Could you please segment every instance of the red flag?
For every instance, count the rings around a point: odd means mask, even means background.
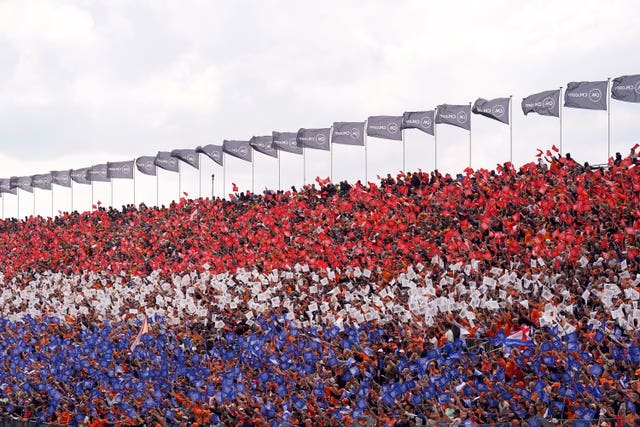
[[[237,183],[232,183],[232,191],[234,192],[238,192],[238,188],[236,184]]]
[[[559,149],[554,145],[553,144],[552,149],[553,151],[558,152],[559,152]]]

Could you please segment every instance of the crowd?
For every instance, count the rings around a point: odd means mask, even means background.
[[[607,167],[595,168],[549,153],[517,169],[507,163],[491,171],[468,169],[456,177],[422,172],[383,178],[377,183],[333,184],[324,179],[299,191],[236,194],[228,200],[183,200],[166,208],[131,207],[0,223],[0,415],[65,425],[436,425],[549,425],[569,420],[576,425],[640,425],[640,335],[639,209],[640,175],[635,155],[613,159]]]

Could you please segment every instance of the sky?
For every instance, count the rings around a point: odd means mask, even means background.
[[[112,0],[0,0],[0,177],[30,175],[152,155],[159,151],[221,143],[225,139],[248,140],[251,136],[280,131],[328,127],[335,121],[362,121],[372,115],[400,115],[405,111],[431,110],[439,104],[466,104],[478,98],[512,97],[513,162],[517,166],[535,159],[536,149],[559,145],[560,127],[558,118],[522,114],[520,100],[533,93],[565,87],[570,81],[593,81],[640,73],[638,6],[636,1],[545,1],[529,2],[460,0],[455,2],[329,0],[314,2],[288,1]],[[160,171],[158,179],[137,174],[135,182],[127,180],[74,186],[73,192],[62,187],[2,197],[2,217],[91,209],[92,204],[120,206],[133,201],[166,204],[185,193],[190,197],[230,194],[234,182],[240,190],[275,188],[287,188],[332,175],[334,181],[375,181],[378,175],[397,174],[401,169],[431,171],[435,166],[436,138],[416,130],[405,130],[405,143],[368,137],[366,155],[364,148],[334,145],[332,153],[308,149],[304,157],[283,152],[280,161],[256,153],[253,165],[225,155],[225,169],[202,157],[200,171],[181,163],[181,174]],[[580,162],[605,163],[607,156],[607,112],[564,108],[562,122],[563,149]],[[510,159],[510,126],[472,114],[471,167],[491,168]],[[456,127],[437,125],[437,167],[442,172],[458,173],[469,165],[469,132]],[[611,153],[627,151],[640,140],[640,105],[613,100],[610,107]]]

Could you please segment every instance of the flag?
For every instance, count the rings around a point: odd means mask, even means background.
[[[278,152],[277,148],[272,145],[273,138],[270,134],[269,136],[253,136],[249,142],[251,146],[257,151],[268,156],[276,158],[278,157]]]
[[[90,168],[87,173],[87,177],[90,181],[95,182],[110,182],[108,177],[107,164],[98,164],[100,165],[95,165]]]
[[[175,157],[172,156],[170,152],[163,151],[159,151],[155,158],[154,164],[158,167],[165,170],[173,172],[179,172],[179,168],[178,161]]]
[[[130,348],[130,351],[133,352],[135,348],[140,342],[142,335],[148,333],[148,323],[147,318],[145,315],[141,329],[135,339]]]
[[[0,179],[0,194],[2,193],[13,194],[13,195],[17,194],[17,189],[13,188],[11,188],[10,183],[10,179]]]
[[[10,187],[13,188],[18,188],[31,193],[33,192],[33,190],[31,182],[31,177],[25,176],[23,177],[11,177],[10,180]]]
[[[152,176],[156,176],[156,170],[157,168],[155,162],[155,156],[142,156],[136,159],[136,169],[143,174]]]
[[[323,150],[329,151],[330,132],[330,128],[308,129],[300,128],[296,136],[297,145],[300,147]]]
[[[634,75],[621,76],[614,79],[612,83],[612,90],[611,94],[612,98],[620,101],[633,102],[637,103],[640,102],[640,74]]]
[[[91,184],[91,182],[88,178],[88,171],[92,168],[88,167],[85,167],[87,168],[75,169],[70,171],[70,175],[72,180],[77,183],[82,184]]]
[[[272,134],[272,146],[280,150],[296,154],[303,154],[303,148],[297,145],[297,133],[293,132],[278,132],[274,131]]]
[[[231,155],[245,161],[252,162],[252,150],[250,145],[248,141],[224,140],[223,143],[223,152]]]
[[[526,115],[532,111],[541,115],[559,117],[559,102],[560,90],[552,90],[531,95],[523,99],[521,104],[523,112]]]
[[[360,146],[364,146],[364,122],[334,122],[333,126],[332,143],[339,144],[353,145]]]
[[[509,115],[509,106],[510,98],[499,98],[488,100],[479,97],[473,104],[472,111],[475,114],[479,114],[492,119],[508,124],[510,120]]]
[[[170,152],[172,156],[188,164],[196,169],[199,169],[199,157],[198,152],[194,149],[176,149]]]
[[[607,103],[606,94],[608,82],[606,81],[598,81],[596,82],[572,82],[568,83],[564,96],[564,106],[566,107],[599,110],[607,110]]]
[[[435,111],[433,109],[428,111],[414,112],[405,112],[403,116],[403,123],[402,127],[405,129],[409,128],[413,128],[418,129],[430,135],[434,135],[434,126],[433,128]]]
[[[108,178],[134,179],[134,160],[129,161],[115,162],[107,162],[107,174]]]
[[[402,139],[402,126],[403,116],[370,116],[367,121],[367,135],[369,136],[392,140],[401,141]]]
[[[31,183],[32,187],[45,190],[52,190],[52,179],[51,174],[39,174],[31,176]]]
[[[65,171],[52,171],[50,172],[52,180],[52,183],[61,186],[71,188],[71,182],[70,169]]]
[[[447,124],[463,128],[467,130],[471,130],[470,121],[471,106],[467,105],[455,105],[441,104],[443,105],[438,105],[436,113],[435,123]]]
[[[223,166],[223,147],[219,145],[209,144],[205,146],[199,146],[196,148],[196,152],[205,154],[215,162],[221,166]]]

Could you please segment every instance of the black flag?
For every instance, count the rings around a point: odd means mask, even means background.
[[[72,184],[71,183],[71,179],[70,170],[66,170],[64,171],[51,171],[52,183],[64,187],[71,188]]]
[[[403,116],[403,128],[413,128],[418,129],[430,135],[434,135],[434,120],[435,110],[428,110],[430,111],[410,112],[405,112]]]
[[[349,145],[364,146],[364,122],[334,122],[333,126],[332,143]]]
[[[470,117],[471,107],[468,105],[455,105],[443,104],[437,106],[437,109],[435,121],[437,123],[447,124],[463,128],[469,131],[471,127],[470,122]]]
[[[115,162],[107,162],[107,170],[108,178],[129,179],[134,179],[134,160],[129,161]]]
[[[252,162],[252,149],[248,141],[228,140],[223,140],[223,152],[231,155],[245,161]]]
[[[303,148],[297,145],[297,133],[293,132],[277,132],[275,130],[272,134],[272,142],[273,146],[282,151],[289,152],[295,154],[303,154]]]
[[[107,164],[101,164],[92,166],[88,171],[87,177],[90,181],[95,182],[110,182],[108,175]]]
[[[329,145],[331,128],[309,129],[300,128],[295,139],[299,147],[323,150],[327,151],[330,149]]]
[[[39,174],[31,176],[31,183],[32,187],[45,190],[52,190],[52,178],[51,174]]]
[[[272,136],[253,136],[249,142],[252,147],[257,151],[263,154],[276,158],[278,157],[278,152],[277,148],[272,145],[273,140]]]
[[[205,154],[215,162],[221,166],[223,166],[223,147],[219,145],[209,144],[205,146],[199,146],[196,148],[196,152]]]
[[[10,187],[13,188],[18,188],[28,192],[32,193],[33,191],[31,180],[31,177],[11,177],[10,180]]]
[[[615,78],[612,83],[612,92],[611,94],[612,98],[621,101],[632,102],[636,103],[640,102],[640,74],[636,75],[628,75]]]
[[[79,184],[91,184],[91,182],[88,177],[88,173],[91,168],[87,167],[88,168],[75,169],[71,170],[70,173],[71,179],[75,182]]]
[[[401,141],[402,139],[402,126],[403,116],[370,116],[367,121],[367,135],[369,136],[392,140]]]
[[[607,101],[606,97],[608,81],[597,81],[595,82],[572,82],[568,83],[564,96],[564,106],[566,107],[597,110],[607,110]]]
[[[550,91],[546,91],[531,95],[523,99],[521,106],[524,113],[526,115],[531,112],[534,112],[541,115],[559,117],[559,104],[560,90],[552,90]]]
[[[198,152],[194,149],[176,149],[171,152],[172,156],[179,159],[193,167],[199,170],[199,157]]]
[[[178,161],[175,157],[171,156],[171,152],[159,151],[155,158],[155,165],[162,169],[173,172],[179,172],[179,168]]]
[[[472,112],[475,114],[479,114],[506,124],[509,124],[509,106],[510,98],[499,98],[488,100],[479,97],[475,102],[472,108]]]
[[[157,172],[157,168],[155,163],[156,157],[154,156],[142,156],[136,159],[136,166],[139,171],[145,175],[156,176]]]

